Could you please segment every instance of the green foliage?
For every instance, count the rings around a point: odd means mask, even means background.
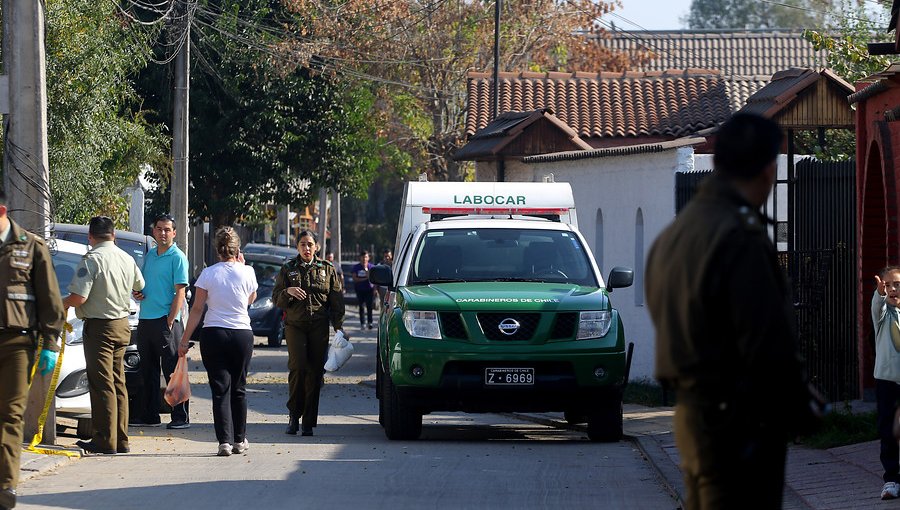
[[[781,0],[777,3],[754,0],[693,0],[688,14],[683,20],[690,29],[766,29],[803,28],[811,26],[820,26],[825,17],[825,13],[831,9],[829,0]]]
[[[870,441],[878,438],[876,412],[854,413],[848,404],[842,409],[826,415],[822,426],[818,432],[812,435],[800,438],[799,442],[812,448],[825,449]]]
[[[345,195],[359,196],[364,194],[378,167],[381,153],[387,151],[378,137],[372,114],[375,96],[366,88],[336,81],[328,77],[288,63],[278,56],[277,40],[257,27],[284,21],[285,14],[269,2],[227,0],[220,2],[207,2],[211,11],[222,13],[215,18],[195,26],[193,51],[199,64],[192,69],[190,109],[190,203],[192,215],[208,219],[216,226],[246,220],[255,223],[260,218],[250,212],[260,204],[273,203],[298,205],[311,202],[322,187],[336,190]],[[146,84],[161,79],[148,73]]]
[[[632,404],[637,404],[649,407],[671,406],[674,405],[674,392],[664,392],[662,388],[655,380],[648,378],[640,378],[629,382],[625,389],[622,402]]]
[[[165,165],[167,140],[158,128],[147,123],[140,110],[140,101],[128,78],[145,65],[150,54],[148,41],[154,29],[131,23],[119,16],[113,4],[88,0],[51,0],[46,3],[46,56],[50,185],[55,207],[54,221],[84,223],[91,216],[102,213],[114,217],[119,227],[127,225],[127,199],[122,195],[124,190],[135,182],[142,164]]]
[[[889,56],[870,55],[867,50],[867,43],[893,40],[885,30],[886,26],[879,26],[878,14],[884,15],[888,8],[888,4],[883,4],[881,9],[874,11],[867,9],[865,5],[854,4],[848,0],[844,0],[841,4],[839,15],[834,17],[835,21],[826,25],[817,25],[824,27],[817,30],[804,30],[804,37],[812,43],[816,50],[824,50],[828,51],[827,67],[835,71],[839,76],[852,83],[887,68],[891,61]]]

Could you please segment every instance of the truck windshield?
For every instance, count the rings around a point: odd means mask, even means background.
[[[589,255],[575,234],[565,231],[480,228],[482,229],[450,229],[429,231],[420,240],[411,268],[410,281],[411,285],[457,281],[526,281],[564,283],[598,287],[598,283],[589,261]]]

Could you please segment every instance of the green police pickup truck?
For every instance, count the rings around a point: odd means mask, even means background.
[[[594,441],[618,441],[622,435],[622,391],[627,381],[631,349],[627,348],[622,322],[608,295],[613,288],[631,286],[634,272],[627,268],[613,268],[605,284],[587,245],[577,229],[574,201],[568,183],[445,183],[411,182],[406,185],[393,267],[377,266],[370,272],[370,280],[391,290],[379,324],[376,371],[379,418],[389,439],[415,439],[421,435],[423,414],[435,411],[493,412],[563,412],[569,422],[587,422],[588,437]]]

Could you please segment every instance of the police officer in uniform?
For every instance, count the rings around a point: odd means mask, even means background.
[[[69,288],[70,294],[62,301],[66,307],[74,306],[77,317],[84,320],[83,341],[92,412],[93,433],[91,441],[76,441],[77,445],[91,453],[112,454],[129,452],[127,429],[128,421],[128,401],[124,371],[124,352],[130,341],[131,332],[128,320],[132,292],[143,290],[144,280],[134,260],[114,244],[115,236],[114,224],[109,217],[99,216],[91,218],[89,224],[88,239],[92,249],[82,257]]]
[[[776,251],[768,236],[766,218],[759,212],[776,180],[776,158],[784,137],[775,122],[755,115],[737,114],[723,124],[716,135],[713,173],[704,183],[696,196],[658,237],[649,254],[645,278],[647,303],[656,332],[656,376],[664,386],[676,389],[675,435],[687,491],[686,509],[781,508],[787,441],[816,419],[810,411],[811,392],[806,383],[799,355],[790,288],[776,260]]]
[[[287,404],[290,418],[286,433],[294,436],[301,427],[300,420],[302,416],[302,435],[311,436],[317,423],[318,405],[329,339],[329,324],[337,331],[341,330],[345,312],[341,277],[330,262],[314,257],[318,247],[315,235],[310,231],[302,231],[299,236],[298,245],[299,255],[285,263],[276,278],[273,294],[275,305],[286,311],[285,324],[285,337],[288,348],[289,386],[289,396]]]
[[[44,339],[39,368],[42,375],[50,374],[56,363],[58,352],[57,339],[64,325],[65,317],[57,280],[49,253],[43,239],[24,230],[7,216],[7,199],[4,191],[0,189],[0,303],[2,307],[0,314],[0,423],[0,505],[0,509],[13,508],[16,503],[15,489],[18,481],[20,456],[23,442],[23,418],[26,407],[31,367],[34,361],[36,338]]]

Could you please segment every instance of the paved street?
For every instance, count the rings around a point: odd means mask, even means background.
[[[249,388],[249,453],[225,458],[217,457],[206,376],[198,358],[191,363],[194,396],[191,401],[192,429],[177,431],[155,428],[131,429],[131,455],[89,457],[65,463],[53,471],[29,478],[20,484],[19,508],[132,509],[184,508],[199,509],[310,507],[315,504],[341,508],[410,508],[423,506],[438,508],[543,508],[567,505],[577,508],[670,509],[678,506],[651,466],[632,443],[596,444],[588,442],[585,433],[506,415],[428,414],[421,441],[389,442],[378,424],[373,372],[374,332],[358,332],[355,313],[346,321],[356,349],[353,357],[339,373],[327,375],[322,397],[319,426],[314,437],[285,436],[286,347],[275,349],[260,346],[264,341],[259,337],[252,364]],[[60,444],[74,443],[75,438],[62,436]]]

